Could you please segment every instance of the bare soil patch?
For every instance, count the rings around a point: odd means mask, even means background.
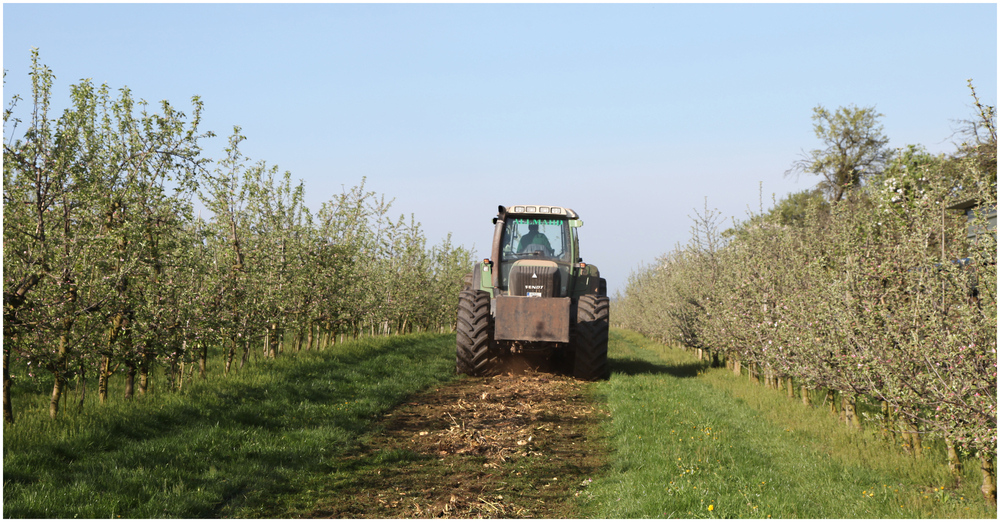
[[[598,431],[599,417],[608,415],[586,395],[588,384],[563,375],[536,372],[529,370],[482,378],[466,378],[422,393],[387,415],[358,451],[344,458],[334,476],[331,495],[304,516],[315,518],[559,518],[580,517],[580,496],[585,494],[589,481],[606,461],[606,452]]]

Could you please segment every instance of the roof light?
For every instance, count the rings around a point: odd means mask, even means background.
[[[522,205],[507,207],[508,212],[515,214],[553,214],[565,216],[572,218],[576,217],[576,214],[570,209],[564,207],[554,206],[544,206],[532,205],[530,206]]]

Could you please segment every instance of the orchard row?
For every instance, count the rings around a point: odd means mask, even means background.
[[[329,199],[314,215],[303,203],[304,186],[262,161],[252,161],[241,153],[239,127],[229,139],[225,157],[217,161],[204,157],[200,145],[214,134],[199,129],[203,104],[195,97],[190,117],[164,101],[155,110],[123,88],[114,97],[106,85],[96,86],[86,80],[71,87],[71,106],[56,118],[50,109],[54,74],[33,55],[32,94],[24,112],[17,97],[4,113],[4,419],[15,421],[10,395],[12,363],[26,369],[17,379],[45,376],[53,381],[50,415],[56,417],[67,382],[74,377],[97,375],[100,399],[106,400],[109,378],[124,376],[126,397],[146,392],[152,370],[159,366],[175,385],[181,368],[196,366],[204,377],[210,347],[222,346],[225,369],[248,362],[251,352],[274,358],[283,349],[315,349],[333,342],[337,335],[381,334],[452,328],[462,277],[471,265],[471,252],[446,240],[431,247],[415,219],[390,219],[390,201],[365,189],[363,183]]]
[[[885,153],[883,162],[860,178],[825,177],[846,185],[843,198],[828,197],[835,192],[822,190],[793,194],[776,205],[722,232],[717,213],[706,209],[696,217],[692,240],[632,276],[612,315],[621,326],[711,355],[737,372],[744,369],[809,400],[811,390],[827,390],[843,398],[843,420],[859,428],[863,415],[856,407],[859,399],[876,407],[865,413],[875,428],[905,439],[908,449],[919,451],[920,437],[944,439],[950,452],[980,453],[984,469],[984,494],[996,498],[994,461],[997,441],[997,363],[996,232],[989,230],[988,213],[996,209],[996,139],[994,111],[975,100],[981,116],[954,154],[935,156],[915,146]],[[842,158],[841,171],[852,172],[849,158]],[[970,221],[957,207],[974,207]]]

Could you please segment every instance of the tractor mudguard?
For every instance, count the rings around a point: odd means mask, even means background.
[[[575,286],[573,290],[573,295],[578,296],[592,294],[605,295],[607,290],[602,290],[602,284],[603,278],[601,278],[597,266],[587,264],[582,267],[578,267],[575,279]]]

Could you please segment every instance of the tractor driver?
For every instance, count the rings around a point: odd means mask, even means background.
[[[518,253],[523,253],[527,249],[529,245],[536,244],[545,247],[546,252],[551,252],[552,248],[547,238],[544,234],[538,232],[538,224],[530,224],[528,233],[521,237],[518,247]]]

